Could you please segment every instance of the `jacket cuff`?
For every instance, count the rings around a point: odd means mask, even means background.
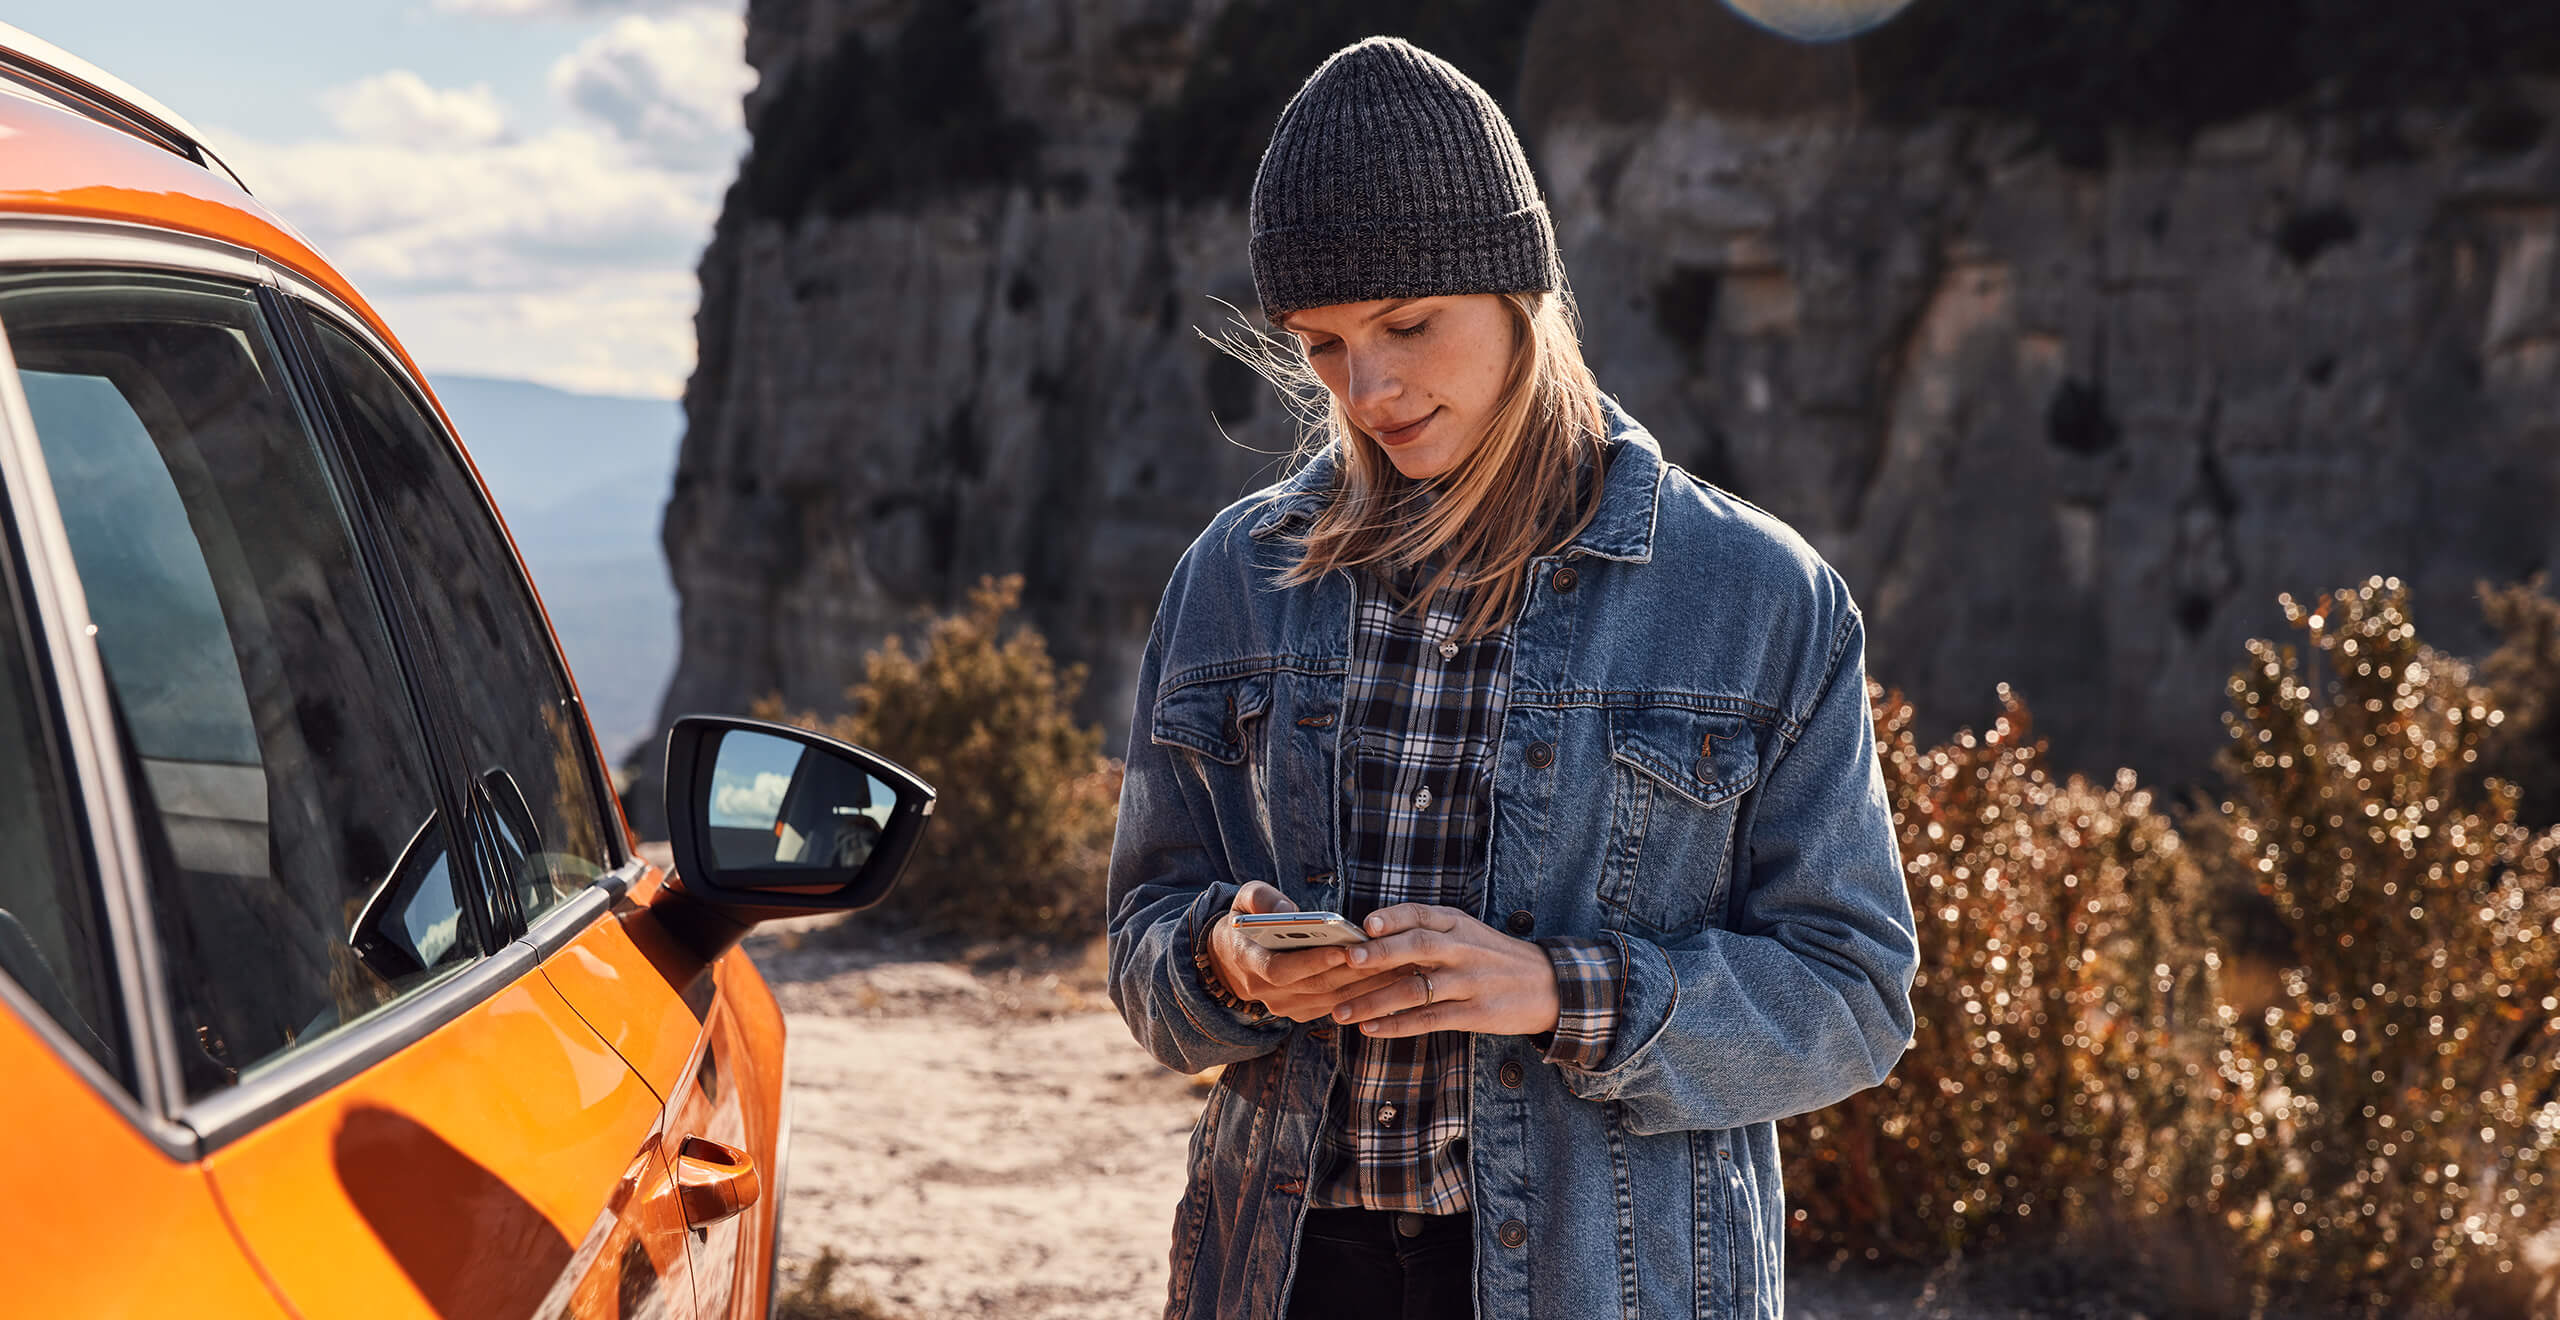
[[[1231,907],[1236,886],[1219,883],[1207,886],[1186,909],[1181,942],[1172,975],[1177,1001],[1196,1028],[1213,1037],[1234,1040],[1237,1028],[1262,1028],[1276,1019],[1257,1002],[1241,1000],[1216,981],[1214,970],[1203,962],[1209,928]]]
[[[1584,1099],[1614,1100],[1639,1072],[1645,1055],[1667,1030],[1679,997],[1678,976],[1666,951],[1651,941],[1613,932],[1604,937],[1618,948],[1623,969],[1616,1020],[1610,1041],[1597,1063],[1587,1068],[1567,1067],[1562,1073],[1569,1090]]]
[[[1615,1034],[1625,973],[1625,951],[1613,940],[1570,937],[1545,937],[1534,941],[1547,951],[1553,970],[1559,1003],[1558,1026],[1538,1039],[1546,1063],[1589,1070],[1601,1066]]]

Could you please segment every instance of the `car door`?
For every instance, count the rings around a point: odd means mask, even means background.
[[[741,1103],[737,1081],[752,1065],[720,988],[720,972],[652,909],[624,894],[610,919],[596,920],[568,903],[605,857],[612,819],[588,725],[530,585],[467,462],[414,386],[354,323],[306,300],[298,319],[356,466],[380,511],[386,547],[408,574],[407,600],[417,619],[431,685],[450,712],[473,791],[476,832],[513,877],[501,893],[527,927],[547,978],[576,1011],[623,1054],[658,1099],[660,1155],[696,1204],[690,1217],[696,1293],[705,1316],[761,1315],[774,1209],[761,1190],[776,1148],[762,1113]]]
[[[134,950],[149,1007],[144,1063],[238,1238],[276,1293],[302,1315],[691,1315],[694,1309],[683,1219],[655,1093],[540,974],[520,883],[552,884],[555,926],[602,916],[614,889],[595,859],[582,869],[499,836],[528,811],[499,783],[473,774],[423,668],[398,566],[384,557],[372,508],[290,347],[291,327],[256,264],[172,242],[161,270],[23,266],[0,270],[0,318],[74,570],[64,592],[94,638],[124,787],[119,809],[134,867]]]
[[[82,809],[84,771],[99,770],[82,686],[87,633],[50,608],[50,561],[37,477],[21,460],[22,427],[0,406],[0,617],[0,832],[9,863],[0,869],[0,1079],[0,1123],[15,1132],[39,1134],[47,1154],[77,1153],[67,1177],[14,1179],[0,1221],[6,1259],[42,1265],[11,1271],[7,1308],[13,1315],[115,1317],[189,1313],[245,1317],[283,1314],[228,1230],[182,1130],[154,1120],[144,1095],[132,1010],[116,950],[126,914],[118,911],[95,842],[102,820]]]

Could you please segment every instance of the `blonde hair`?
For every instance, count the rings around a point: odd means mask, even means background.
[[[1519,598],[1531,559],[1563,547],[1585,528],[1598,507],[1607,423],[1600,392],[1581,354],[1571,295],[1559,290],[1500,294],[1513,326],[1513,359],[1482,439],[1454,469],[1433,479],[1439,495],[1416,513],[1421,482],[1402,476],[1375,438],[1355,424],[1309,366],[1296,340],[1259,331],[1238,318],[1228,333],[1211,341],[1253,368],[1282,392],[1301,426],[1296,462],[1333,444],[1340,458],[1328,501],[1310,524],[1293,536],[1301,557],[1278,581],[1282,587],[1309,583],[1336,569],[1371,568],[1388,580],[1439,555],[1438,569],[1401,608],[1419,611],[1442,590],[1474,593],[1460,635],[1480,638],[1509,616]],[[1577,474],[1587,456],[1593,478],[1577,490]]]

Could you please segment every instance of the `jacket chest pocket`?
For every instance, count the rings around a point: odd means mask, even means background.
[[[1272,676],[1266,672],[1190,683],[1160,695],[1150,725],[1151,741],[1198,754],[1190,763],[1213,807],[1219,843],[1238,879],[1271,876],[1275,838],[1272,821],[1268,716],[1273,700]]]
[[[1158,744],[1183,747],[1224,765],[1244,765],[1257,745],[1271,700],[1271,678],[1268,673],[1195,682],[1160,695],[1154,712],[1149,737]]]
[[[1741,799],[1756,781],[1759,742],[1752,724],[1738,716],[1668,707],[1616,708],[1608,712],[1612,770],[1612,820],[1598,896],[1612,921],[1629,921],[1651,935],[1684,936],[1702,928],[1722,910],[1732,861],[1732,837]]]

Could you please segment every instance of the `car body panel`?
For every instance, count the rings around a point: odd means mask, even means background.
[[[242,1239],[281,1293],[304,1315],[436,1316],[541,1314],[555,1294],[597,1293],[643,1301],[661,1290],[660,1314],[692,1314],[681,1221],[657,1163],[660,1105],[630,1068],[539,977],[523,977],[409,1048],[215,1152],[204,1164]],[[599,1258],[580,1248],[614,1237],[613,1206],[634,1221],[620,1237],[642,1249]],[[635,1271],[645,1262],[650,1278],[596,1285],[584,1276],[595,1270]]]
[[[696,1054],[709,1004],[720,988],[709,963],[689,951],[646,909],[627,902],[617,905],[611,918],[588,925],[541,965],[560,994],[634,1069],[660,1099],[675,1095]]]
[[[30,1316],[155,1317],[176,1315],[281,1316],[288,1314],[240,1250],[200,1166],[172,1161],[96,1091],[19,1015],[0,1009],[0,1111],[8,1129],[38,1140],[51,1160],[76,1152],[77,1166],[62,1166],[56,1176],[14,1183],[11,1210],[0,1216],[9,1243],[6,1258],[24,1267],[10,1270],[8,1312]]]

